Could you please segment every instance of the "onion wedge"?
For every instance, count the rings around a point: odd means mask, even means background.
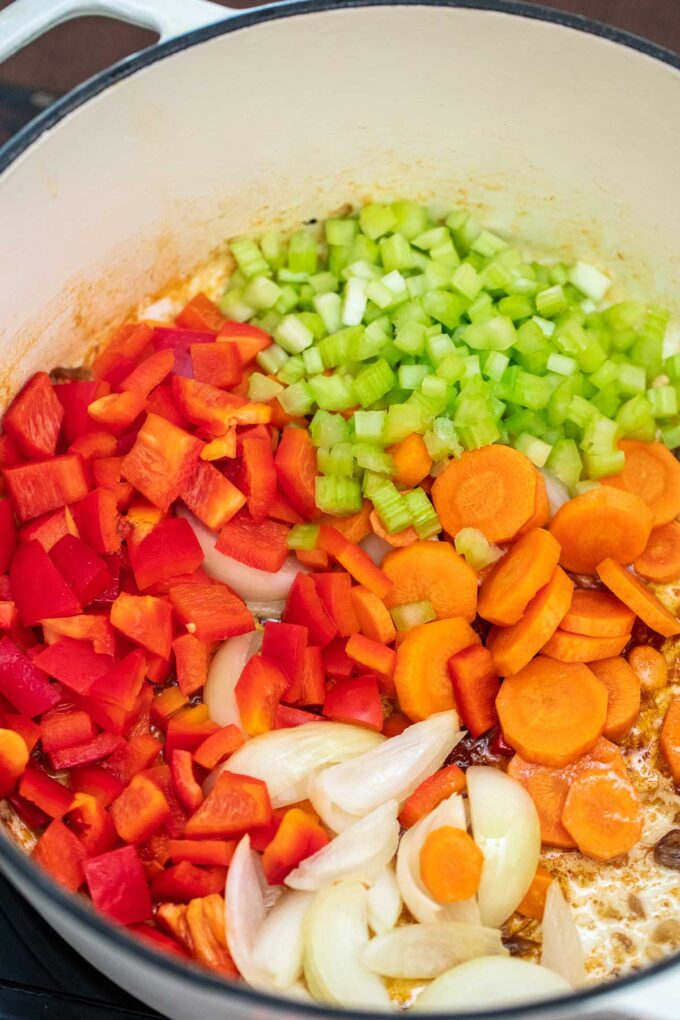
[[[240,973],[249,984],[259,988],[270,988],[270,983],[266,976],[252,961],[252,955],[256,940],[266,917],[266,906],[257,867],[257,857],[250,847],[250,838],[246,834],[240,841],[233,855],[227,874],[225,890],[225,925],[228,949]]]
[[[542,947],[541,964],[562,977],[575,989],[584,985],[586,980],[585,955],[581,939],[570,908],[557,881],[553,881],[548,889],[542,924]]]
[[[382,934],[391,930],[395,927],[402,911],[402,900],[393,866],[391,864],[384,867],[374,879],[368,890],[368,920],[370,928],[377,934]]]
[[[235,695],[235,687],[247,662],[261,648],[263,631],[255,631],[225,640],[213,658],[209,668],[207,680],[204,689],[203,699],[212,720],[223,727],[232,724],[242,729],[242,723]]]
[[[423,990],[412,1009],[416,1012],[479,1012],[494,1007],[518,1006],[563,995],[571,991],[570,985],[563,979],[545,967],[512,957],[490,956],[468,961],[444,973]]]
[[[302,975],[303,937],[305,917],[314,898],[309,892],[286,891],[277,901],[262,924],[256,936],[251,953],[251,964],[270,980],[271,987],[281,990],[292,988]]]
[[[385,977],[408,979],[432,979],[459,964],[474,958],[495,955],[507,955],[507,951],[503,945],[500,930],[455,921],[430,924],[411,924],[398,927],[391,931],[373,938],[363,952],[362,960],[369,969]]]

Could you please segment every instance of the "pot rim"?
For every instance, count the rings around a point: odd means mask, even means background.
[[[447,7],[501,13],[554,24],[598,37],[643,54],[680,71],[680,56],[666,48],[632,33],[583,16],[519,0],[286,0],[281,3],[232,14],[221,21],[186,33],[136,53],[94,76],[67,93],[35,118],[0,148],[0,177],[42,135],[87,101],[143,68],[214,37],[258,24],[290,17],[338,9],[389,6]],[[349,1020],[377,1020],[382,1014],[336,1008],[273,995],[219,977],[153,948],[96,912],[86,899],[67,892],[31,862],[30,858],[5,834],[0,836],[0,862],[5,862],[9,873],[15,872],[79,925],[92,926],[102,938],[127,955],[132,954],[149,964],[193,985],[269,1009],[285,1016],[292,1013],[312,1019],[323,1013],[336,1013]],[[524,1020],[545,1015],[550,1010],[578,1009],[579,1005],[599,1000],[605,1005],[608,993],[639,985],[645,979],[665,973],[680,963],[680,952],[619,979],[563,996],[526,1005],[455,1014],[461,1020]],[[433,1013],[431,1017],[449,1017],[444,1013]]]

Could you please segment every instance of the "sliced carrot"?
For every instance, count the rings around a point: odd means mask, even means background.
[[[399,816],[400,824],[405,828],[410,828],[422,818],[455,793],[460,793],[465,789],[466,783],[465,773],[459,766],[452,764],[427,777],[406,800],[403,804]]]
[[[396,638],[396,629],[391,616],[383,601],[374,594],[361,586],[354,586],[351,591],[352,604],[362,633],[367,637],[375,641],[385,644],[390,644]]]
[[[413,433],[388,450],[394,459],[395,468],[394,482],[409,487],[417,486],[429,473],[432,466],[432,459],[421,435]]]
[[[485,619],[500,626],[509,626],[519,621],[529,602],[551,579],[560,557],[560,546],[550,532],[537,528],[528,532],[518,539],[504,557],[498,561],[484,578],[479,591],[478,612]]]
[[[619,600],[609,592],[587,589],[576,589],[573,594],[570,608],[560,624],[561,629],[572,633],[597,637],[611,637],[629,634],[635,621],[635,614]]]
[[[649,645],[640,645],[632,648],[627,655],[628,662],[640,681],[641,687],[646,693],[652,693],[665,687],[668,682],[668,665],[665,657],[661,652]]]
[[[624,659],[618,656],[592,662],[589,667],[601,683],[607,688],[608,694],[607,716],[604,731],[604,737],[616,742],[620,742],[637,721],[640,713],[641,687],[640,680],[632,668]]]
[[[667,637],[680,633],[680,623],[661,603],[651,591],[630,572],[612,559],[608,558],[597,564],[597,573],[606,586],[650,628]]]
[[[469,622],[475,619],[477,604],[477,576],[475,571],[452,547],[448,541],[418,541],[406,547],[389,552],[383,560],[382,569],[393,584],[385,599],[387,608],[426,600],[430,602],[438,618],[462,617]]]
[[[619,474],[601,479],[602,484],[635,494],[645,502],[654,515],[654,527],[669,523],[680,513],[680,464],[672,453],[661,443],[624,439],[619,441],[618,446],[625,454],[625,466]]]
[[[377,673],[389,677],[393,675],[396,662],[396,654],[394,650],[361,634],[352,634],[348,639],[345,650],[348,657],[370,672]]]
[[[349,541],[353,543],[359,543],[371,533],[370,516],[372,505],[368,500],[364,500],[361,510],[356,514],[346,517],[338,517],[328,514],[324,514],[317,518],[316,523],[332,525]]]
[[[441,903],[449,903],[467,900],[474,896],[479,888],[484,860],[484,855],[472,838],[465,830],[451,826],[443,826],[428,833],[421,848],[419,857],[421,878],[424,884],[434,899]]]
[[[634,847],[641,837],[644,821],[644,813],[639,795],[628,779],[616,773],[604,774],[600,771],[585,771],[570,786],[562,814],[562,822],[576,843],[581,853],[599,861],[607,861],[627,853]]]
[[[518,537],[536,528],[544,528],[550,520],[551,516],[551,510],[547,492],[547,488],[542,474],[537,469],[536,474],[536,489],[533,513],[524,526],[518,531]]]
[[[601,737],[591,752],[570,765],[560,769],[547,767],[525,761],[520,755],[515,755],[509,763],[508,774],[522,784],[534,801],[539,816],[542,843],[564,849],[572,849],[576,844],[561,822],[562,813],[570,785],[581,772],[590,770],[615,771],[627,777],[625,762],[618,747]]]
[[[457,652],[480,640],[466,621],[459,617],[419,625],[409,630],[398,648],[396,667],[393,677],[401,709],[413,721],[423,720],[435,713],[455,708],[454,699],[448,671],[448,659]]]
[[[594,574],[597,564],[607,557],[620,564],[629,564],[643,552],[648,541],[653,523],[653,514],[639,496],[607,486],[600,486],[586,492],[563,504],[552,519],[550,530],[562,547],[560,562],[563,567],[577,573]]]
[[[367,554],[357,545],[345,538],[335,527],[328,525],[321,525],[317,544],[319,548],[333,556],[348,573],[360,584],[367,588],[379,597],[384,598],[392,588],[392,583],[382,570],[376,566]]]
[[[524,455],[510,447],[501,445],[490,445],[477,450],[465,452],[459,460],[452,460],[435,481],[432,488],[433,501],[443,529],[451,535],[455,535],[464,527],[478,528],[491,543],[511,541],[534,513],[537,474],[534,467]]]
[[[680,698],[675,698],[669,705],[662,727],[660,738],[660,747],[675,783],[680,785]]]
[[[302,565],[311,569],[325,570],[328,568],[329,560],[328,554],[322,550],[310,550],[296,549],[295,553],[298,560]]]
[[[399,548],[407,546],[418,540],[418,536],[416,530],[411,526],[399,532],[391,533],[385,528],[379,516],[376,511],[372,511],[369,518],[372,530],[376,536],[395,548]]]
[[[571,633],[559,627],[541,650],[542,654],[554,659],[564,662],[588,663],[618,655],[623,649],[630,639],[631,634],[609,637],[597,637]]]
[[[540,863],[528,891],[517,908],[517,912],[523,916],[538,920],[542,919],[544,912],[548,888],[554,879],[552,874]]]
[[[563,663],[540,656],[503,682],[496,704],[505,740],[526,760],[558,768],[573,762],[595,746],[604,729],[607,709],[607,691],[586,665],[578,663]]]
[[[29,759],[29,752],[26,742],[20,734],[11,729],[0,729],[0,797],[4,797],[11,792],[16,782],[25,770]]]
[[[659,527],[655,527],[652,531],[645,550],[634,562],[634,567],[637,573],[647,580],[662,583],[667,583],[680,579],[680,522],[675,520]]]
[[[561,568],[557,567],[551,579],[534,597],[528,604],[523,616],[516,624],[506,628],[493,628],[486,643],[493,656],[496,668],[500,676],[508,676],[519,671],[539,652],[558,627],[570,604],[574,586],[572,581]]]

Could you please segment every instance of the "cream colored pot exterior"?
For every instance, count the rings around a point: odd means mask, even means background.
[[[63,17],[93,9],[156,27],[164,37],[226,17],[220,29],[206,29],[124,63],[69,100],[70,112],[0,153],[0,405],[38,368],[76,364],[136,303],[190,272],[228,237],[276,220],[285,225],[329,213],[346,202],[403,196],[476,206],[488,224],[536,249],[557,247],[612,267],[631,290],[678,308],[680,300],[680,72],[669,64],[598,35],[527,16],[528,12],[417,4],[329,8],[310,2],[234,16],[199,0],[21,0],[0,16],[0,57]],[[121,948],[101,922],[92,922],[1,845],[0,866],[63,935],[94,964],[137,996],[178,1020],[193,1020],[197,1015],[270,1018],[282,1010],[259,996],[236,996],[212,979],[190,979],[146,950]],[[584,1001],[520,1015],[563,1017],[616,1009],[653,1020],[676,1020],[680,1013],[680,972],[676,966]]]

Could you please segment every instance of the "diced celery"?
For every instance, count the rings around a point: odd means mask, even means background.
[[[680,447],[680,420],[676,420],[660,427],[660,436],[666,447],[672,450]]]
[[[592,404],[603,416],[610,418],[614,418],[622,402],[618,387],[612,383],[605,386],[590,398]]]
[[[286,255],[279,231],[272,229],[265,232],[260,239],[260,248],[262,253],[272,270],[279,270],[284,264]]]
[[[475,528],[467,527],[460,530],[454,537],[455,548],[459,555],[464,557],[475,570],[481,570],[489,566],[502,557],[504,551],[488,541],[483,532]]]
[[[317,375],[323,372],[325,367],[321,353],[318,347],[310,347],[303,351],[302,356],[307,376],[312,376]]]
[[[293,526],[288,533],[287,538],[287,544],[289,549],[293,549],[312,550],[316,548],[319,532],[319,525],[309,524],[299,524]]]
[[[607,359],[591,374],[590,380],[598,389],[602,389],[606,386],[617,381],[619,377],[619,372],[620,366],[613,361]]]
[[[586,473],[590,479],[596,479],[620,473],[623,469],[625,465],[625,454],[623,450],[615,449],[608,453],[604,454],[594,453],[588,452],[584,453],[584,462]]]
[[[358,467],[364,469],[390,476],[394,474],[395,470],[394,460],[391,455],[380,447],[373,443],[367,442],[356,442],[353,446],[353,452]]]
[[[244,322],[251,318],[255,313],[256,309],[244,300],[242,288],[234,288],[226,291],[219,301],[219,306],[220,310],[225,317],[231,320],[239,322]]]
[[[574,485],[573,494],[575,496],[581,495],[596,488],[600,487],[600,483],[598,481],[590,479],[585,479]]]
[[[321,318],[327,332],[331,334],[339,330],[341,326],[341,311],[342,301],[340,295],[332,291],[328,291],[314,296],[313,300],[313,304],[316,311]]]
[[[477,350],[505,351],[514,344],[517,336],[514,324],[511,319],[499,315],[493,318],[483,322],[472,323],[465,328],[464,335],[465,342],[471,347]]]
[[[368,411],[362,410],[355,413],[353,418],[356,440],[377,443],[382,442],[383,434],[387,412],[384,410],[378,410]]]
[[[581,443],[581,447],[584,452],[601,455],[608,454],[615,450],[615,446],[620,433],[617,422],[598,414],[592,414],[585,423]]]
[[[270,266],[263,256],[258,244],[252,238],[242,237],[230,241],[230,250],[243,276],[250,280],[254,277],[261,275],[271,275]]]
[[[593,414],[597,413],[594,407],[586,400],[580,396],[574,395],[571,399],[567,410],[566,419],[581,428],[585,426],[589,419]]]
[[[331,447],[336,444],[349,440],[349,431],[347,423],[340,414],[332,414],[324,410],[317,410],[312,419],[309,426],[313,444],[318,447]]]
[[[312,345],[314,337],[311,331],[298,316],[293,314],[284,316],[276,330],[275,338],[280,346],[290,354],[299,354],[306,348]]]
[[[459,323],[464,311],[464,305],[462,299],[456,295],[440,289],[434,289],[425,294],[423,298],[423,308],[432,318],[441,323],[448,329],[452,329]]]
[[[568,272],[568,281],[589,298],[598,303],[603,299],[611,284],[611,279],[595,267],[584,261],[579,260]]]
[[[446,398],[448,391],[448,386],[447,382],[444,378],[440,378],[438,375],[428,374],[423,379],[421,385],[422,392],[425,396],[439,398]]]
[[[426,337],[426,348],[428,356],[433,365],[437,366],[447,357],[455,353],[455,347],[453,342],[448,335],[441,333],[437,333]]]
[[[278,399],[281,406],[286,413],[295,417],[308,414],[311,410],[314,402],[314,397],[312,388],[303,382],[296,382],[289,386],[278,395]]]
[[[569,376],[578,371],[578,364],[575,359],[567,356],[556,353],[552,353],[548,356],[547,363],[547,369],[560,375],[565,376]]]
[[[410,321],[397,331],[394,341],[395,346],[406,354],[417,355],[423,353],[425,346],[425,331],[426,327],[422,323],[414,321]]]
[[[552,446],[540,439],[525,432],[519,435],[515,440],[513,446],[519,451],[525,454],[532,463],[539,468],[545,465],[552,450]]]
[[[384,440],[386,445],[392,445],[404,439],[413,432],[420,433],[423,428],[422,414],[420,408],[414,405],[404,404],[393,404],[388,408],[384,432]]]
[[[291,384],[303,380],[306,374],[305,363],[300,355],[296,355],[290,357],[277,375],[278,380],[287,384]]]
[[[332,411],[343,410],[353,406],[358,402],[352,383],[352,379],[335,374],[330,376],[319,375],[309,380],[309,387],[318,406],[322,409]]]
[[[288,356],[284,350],[276,344],[272,344],[271,346],[258,353],[255,360],[259,367],[265,372],[269,374],[276,374],[285,364],[288,360]]]
[[[356,236],[359,225],[357,220],[352,218],[329,218],[324,225],[325,235],[327,243],[332,246],[351,246]]]
[[[276,397],[283,391],[284,387],[279,383],[258,372],[253,372],[250,376],[248,382],[248,391],[249,399],[255,402],[268,402]]]
[[[258,311],[272,308],[278,300],[281,294],[281,290],[277,284],[269,278],[264,276],[258,276],[251,280],[243,293],[243,301]]]
[[[417,487],[403,494],[403,499],[407,507],[411,522],[420,540],[425,540],[439,533],[442,529],[438,516],[428,496],[421,487]]]
[[[473,425],[462,427],[458,430],[461,441],[464,447],[468,450],[480,448],[493,443],[500,439],[500,431],[496,422],[493,418],[486,418]]]
[[[361,509],[362,501],[361,485],[357,479],[335,476],[316,476],[316,506],[323,512],[338,515],[347,515],[355,513]]]
[[[472,301],[476,298],[483,286],[483,281],[474,268],[469,262],[464,262],[459,265],[454,272],[451,278],[451,285],[466,298]]]
[[[432,605],[429,601],[419,601],[421,602],[406,603],[393,607],[390,611],[397,631],[402,632],[407,631],[416,626],[435,621],[437,617]]]
[[[396,488],[392,482],[386,481],[381,485],[375,488],[370,498],[387,531],[391,533],[398,533],[411,525],[412,521],[410,512],[404,497]]]
[[[428,365],[411,364],[413,365],[401,365],[398,370],[398,383],[401,388],[407,390],[414,390],[418,388],[429,371]]]
[[[365,409],[387,394],[397,381],[395,375],[388,363],[383,357],[368,365],[359,372],[354,379],[354,393],[357,400]]]
[[[513,294],[501,299],[498,304],[498,309],[500,313],[515,322],[519,320],[531,317],[535,310],[534,302],[528,296],[521,294]],[[467,313],[470,314],[470,308]]]
[[[352,477],[354,469],[353,445],[348,442],[336,443],[331,449],[318,448],[317,453],[317,466],[323,474]]]
[[[380,239],[379,248],[382,262],[384,267],[388,272],[392,270],[410,270],[413,265],[413,255],[411,246],[403,234],[396,232],[390,236]]]
[[[575,441],[571,439],[560,439],[554,444],[546,463],[547,468],[571,490],[579,481],[583,467],[581,457]]]
[[[508,247],[507,243],[497,235],[483,228],[470,245],[470,249],[481,255],[489,258]]]
[[[376,240],[394,229],[397,223],[397,217],[390,206],[377,203],[373,203],[362,207],[359,216],[359,221],[362,232],[370,238]]]
[[[618,384],[622,394],[632,396],[644,393],[646,389],[646,376],[645,369],[640,366],[631,364],[621,364],[619,367]]]
[[[647,441],[651,441],[655,438],[656,428],[651,406],[645,396],[638,394],[623,404],[617,413],[616,418],[624,437]]]

